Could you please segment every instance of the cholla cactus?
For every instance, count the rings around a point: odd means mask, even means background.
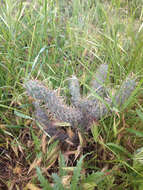
[[[58,96],[54,90],[50,90],[41,83],[35,80],[30,80],[24,84],[29,95],[33,97],[36,101],[35,106],[36,113],[35,114],[36,120],[38,120],[42,125],[47,126],[47,131],[51,136],[56,135],[59,140],[63,140],[67,138],[66,133],[62,133],[58,130],[56,128],[49,120],[50,120],[46,111],[47,108],[55,118],[63,122],[70,123],[72,127],[77,129],[79,125],[82,129],[86,130],[93,121],[98,120],[112,112],[112,108],[117,106],[121,106],[128,99],[135,88],[136,84],[135,79],[130,78],[126,79],[120,87],[118,91],[110,98],[110,94],[105,86],[105,82],[107,78],[108,70],[108,64],[102,64],[98,69],[95,74],[95,78],[92,82],[92,88],[97,96],[91,96],[88,98],[81,98],[80,91],[80,87],[78,79],[74,75],[69,81],[69,89],[71,96],[71,100],[72,106],[67,106],[64,102],[61,97]],[[38,102],[44,103],[45,108],[41,108]]]

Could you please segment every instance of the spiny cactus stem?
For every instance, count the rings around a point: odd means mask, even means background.
[[[70,77],[69,84],[69,89],[71,96],[71,100],[72,104],[76,107],[77,106],[79,101],[80,101],[81,98],[80,93],[80,89],[79,82],[76,76],[73,75],[71,79]]]
[[[95,78],[92,82],[92,87],[96,92],[98,95],[103,97],[107,92],[105,91],[107,91],[104,84],[107,78],[108,70],[108,66],[107,64],[103,64],[101,65],[100,65],[95,74]]]
[[[29,95],[36,99],[37,100],[39,100],[45,103],[45,105],[56,118],[62,121],[71,123],[74,126],[78,124],[82,119],[83,118],[82,113],[78,109],[71,107],[66,106],[64,102],[63,102],[61,98],[56,95],[55,91],[47,89],[46,87],[37,81],[29,80],[25,85],[27,89]]]

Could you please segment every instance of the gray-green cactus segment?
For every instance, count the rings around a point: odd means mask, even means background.
[[[107,91],[107,90],[104,85],[105,82],[107,78],[108,70],[108,66],[107,64],[104,64],[100,65],[95,74],[95,78],[92,82],[92,87],[98,95],[103,97],[104,96],[106,95]]]
[[[56,95],[55,91],[47,89],[44,85],[35,80],[29,80],[25,85],[26,88],[29,95],[37,100],[41,101],[46,104],[45,105],[56,118],[62,121],[70,123],[75,126],[76,125],[81,122],[81,121],[83,117],[81,112],[75,108],[69,107],[65,105],[61,98]]]
[[[87,119],[87,121],[90,120],[90,122],[101,119],[101,118],[106,116],[108,114],[110,105],[111,105],[111,103],[108,99],[108,101],[104,101],[102,102],[98,100],[97,101],[95,100],[85,100],[81,101],[78,107],[79,109],[82,113],[84,117],[85,122]]]
[[[80,87],[79,82],[76,76],[72,76],[72,78],[70,78],[69,83],[69,89],[71,96],[71,102],[76,108],[78,104],[79,103],[81,98],[80,91]]]
[[[39,104],[40,103],[36,101],[33,103],[35,110],[34,115],[36,120],[40,123],[41,123],[45,126],[47,126],[51,125],[50,118],[49,117],[46,109],[42,108],[41,107]]]
[[[135,79],[131,78],[127,78],[122,84],[120,88],[115,95],[113,99],[113,104],[115,104],[115,106],[120,106],[126,102],[129,97],[130,97],[136,86],[136,82]]]
[[[55,139],[59,140],[63,142],[64,142],[64,140],[68,139],[68,135],[62,130],[62,131],[58,129],[57,128],[50,120],[50,119],[47,113],[47,110],[43,108],[41,108],[38,102],[34,102],[33,104],[35,108],[34,116],[35,116],[36,121],[38,121],[38,122],[43,128],[43,130],[47,132],[51,137],[55,136]]]

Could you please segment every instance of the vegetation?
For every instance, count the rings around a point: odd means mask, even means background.
[[[108,0],[104,1],[100,0],[69,0],[71,1],[62,0],[58,1],[54,0],[27,0],[23,1],[13,0],[0,1],[0,104],[0,188],[13,190],[22,189],[28,190],[51,189],[59,190],[66,189],[76,190],[81,189],[97,190],[128,189],[141,190],[143,187],[143,118],[143,69],[142,65],[143,61],[143,26],[142,22],[143,18],[143,0]],[[88,97],[89,91],[95,97],[103,102],[102,92],[93,93],[90,82],[94,78],[97,68],[104,64],[108,64],[108,70],[105,82],[106,87],[111,90],[109,94],[114,96],[115,92],[126,78],[134,78],[136,83],[125,101],[112,107],[112,115],[93,121],[88,131],[81,130],[75,131],[71,126],[72,123],[64,123],[70,120],[56,120],[48,113],[49,120],[45,120],[48,129],[54,128],[54,132],[44,130],[40,123],[36,121],[33,106],[33,99],[27,96],[25,85],[27,81],[38,79],[50,89],[56,90],[58,95],[66,96],[65,101],[67,105],[70,105],[70,97],[74,106],[80,98],[79,88],[71,84],[69,92],[67,79],[74,75],[79,79],[80,89],[84,97]],[[65,136],[73,137],[76,132],[76,141],[61,141]],[[60,142],[53,137],[59,130],[60,138]],[[95,79],[92,85],[94,88],[98,83]],[[102,82],[102,78],[96,74],[97,78]],[[76,88],[76,93],[70,89]],[[49,122],[52,120],[54,124]]]

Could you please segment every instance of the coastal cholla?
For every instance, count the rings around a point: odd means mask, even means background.
[[[91,83],[91,88],[92,94],[86,97],[82,97],[80,93],[80,85],[78,80],[76,76],[72,76],[69,80],[69,90],[71,97],[71,104],[69,107],[63,100],[63,98],[58,96],[55,90],[51,90],[46,87],[40,82],[36,80],[30,80],[25,83],[25,87],[29,96],[31,96],[34,100],[33,104],[35,108],[35,118],[40,124],[46,128],[50,136],[54,136],[61,141],[69,137],[68,136],[63,129],[62,133],[61,130],[55,126],[54,122],[50,121],[49,112],[57,120],[62,122],[69,123],[72,128],[76,130],[82,129],[83,131],[87,131],[93,122],[99,120],[104,117],[111,115],[114,109],[112,108],[120,108],[128,99],[130,97],[136,86],[136,80],[132,77],[128,77],[121,85],[117,91],[113,95],[110,91],[105,85],[107,79],[108,73],[108,66],[109,65],[105,64],[100,65],[95,74],[95,77]]]

